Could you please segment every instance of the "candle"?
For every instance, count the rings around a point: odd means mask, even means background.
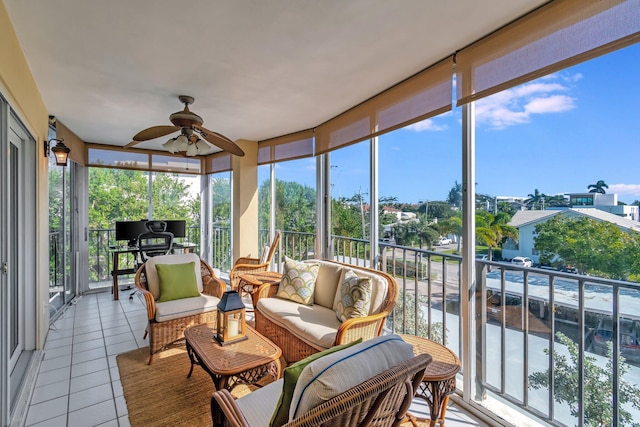
[[[239,319],[235,318],[229,318],[228,321],[228,336],[230,337],[237,336],[239,333]]]

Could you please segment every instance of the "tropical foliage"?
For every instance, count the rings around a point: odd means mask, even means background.
[[[584,356],[583,360],[584,370],[584,425],[590,427],[613,426],[612,383],[613,362],[610,343],[605,367],[599,365],[594,357],[580,352],[577,344],[565,335],[558,331],[557,336],[559,341],[568,349],[569,357],[554,351],[553,361],[554,389],[554,397],[557,402],[568,404],[572,416],[578,418],[579,408],[578,384],[579,378],[578,372],[580,356]],[[619,425],[635,425],[633,416],[628,410],[631,406],[636,410],[640,410],[640,389],[625,379],[630,367],[620,357],[618,370],[619,386],[618,398],[620,406],[619,415]],[[529,377],[530,387],[534,389],[549,389],[550,371],[532,373]],[[550,355],[549,349],[544,349],[545,354]]]
[[[476,212],[476,238],[478,242],[488,247],[489,258],[492,259],[492,249],[501,247],[507,238],[518,241],[518,230],[514,227],[507,224],[511,221],[511,216],[505,212],[501,212],[494,214],[482,211]]]
[[[587,189],[588,189],[590,193],[595,193],[604,194],[606,193],[606,189],[610,188],[609,187],[603,180],[599,180],[594,184],[592,184],[588,185]]]
[[[627,232],[622,230],[616,224],[584,217],[569,217],[565,215],[556,215],[547,221],[536,226],[537,235],[534,239],[535,245],[540,254],[540,262],[546,264],[552,264],[560,259],[562,263],[572,265],[582,272],[601,277],[636,281],[640,280],[640,234],[632,231]]]

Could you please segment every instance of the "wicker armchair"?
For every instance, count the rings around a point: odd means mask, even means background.
[[[239,280],[239,275],[247,273],[260,272],[268,271],[270,267],[272,260],[279,243],[281,233],[280,231],[276,231],[274,238],[269,247],[268,251],[263,259],[258,258],[244,257],[238,258],[235,263],[229,274],[230,286],[232,290],[238,290]]]
[[[157,307],[156,298],[149,289],[148,276],[146,268],[150,263],[161,263],[171,257],[183,257],[195,254],[184,254],[180,255],[168,255],[151,258],[138,269],[135,278],[135,283],[138,290],[144,298],[147,310],[148,322],[144,337],[149,337],[150,358],[148,363],[151,364],[155,353],[159,352],[163,347],[184,337],[184,330],[188,327],[201,324],[216,324],[217,310],[200,312],[185,316],[163,321],[157,321]],[[226,284],[218,278],[210,265],[196,255],[192,258],[199,259],[202,284],[202,293],[220,299],[226,289]]]
[[[420,383],[423,379],[424,371],[432,359],[428,354],[422,354],[393,367],[315,407],[301,416],[289,421],[285,427],[302,426],[399,426],[402,422]],[[211,405],[213,424],[236,427],[251,427],[235,400],[227,390],[223,389],[212,394]]]

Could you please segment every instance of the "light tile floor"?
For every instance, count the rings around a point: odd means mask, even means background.
[[[51,326],[46,340],[44,358],[42,362],[26,420],[26,426],[45,426],[49,427],[130,426],[116,361],[116,355],[149,345],[147,341],[142,339],[147,322],[145,305],[137,296],[129,300],[129,291],[121,291],[119,301],[114,301],[109,290],[84,295],[76,300]],[[447,414],[446,427],[482,426],[451,404]],[[428,417],[428,410],[419,399],[411,408],[412,413],[420,417]]]

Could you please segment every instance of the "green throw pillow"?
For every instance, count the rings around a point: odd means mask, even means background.
[[[338,319],[342,322],[348,319],[367,316],[371,298],[371,278],[367,277],[360,277],[352,270],[347,270],[341,283],[337,291],[335,310]]]
[[[289,421],[289,411],[295,388],[298,379],[305,367],[314,361],[324,356],[347,348],[354,345],[362,342],[362,338],[352,342],[332,347],[323,351],[314,354],[306,358],[294,363],[286,368],[283,373],[283,389],[278,402],[276,408],[269,425],[271,427],[279,427],[285,424]]]
[[[291,259],[285,256],[283,274],[276,296],[282,298],[306,305],[310,305],[314,303],[313,297],[314,293],[315,285],[320,266],[320,262],[302,262]]]
[[[195,262],[180,264],[154,264],[158,274],[160,295],[157,301],[163,302],[185,298],[201,296],[197,286],[197,281],[195,273]]]

